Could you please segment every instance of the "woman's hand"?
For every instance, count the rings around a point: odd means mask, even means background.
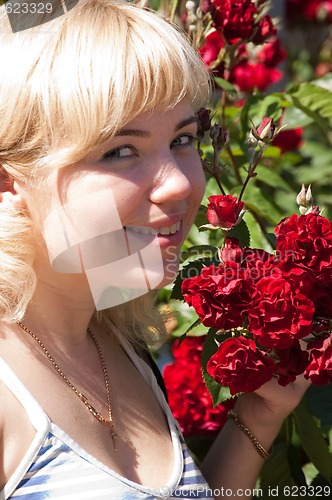
[[[238,399],[236,410],[241,418],[245,419],[246,425],[250,426],[251,422],[265,426],[272,426],[281,425],[284,420],[296,407],[300,402],[310,385],[310,381],[306,380],[303,376],[298,376],[295,382],[284,387],[279,384],[276,377],[253,393],[242,394]]]

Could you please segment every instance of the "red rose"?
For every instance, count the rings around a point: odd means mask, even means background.
[[[274,67],[276,66],[287,57],[287,53],[282,47],[278,38],[274,38],[274,39],[265,43],[262,49],[258,52],[257,56],[257,60],[262,63],[267,67]]]
[[[257,281],[264,277],[269,276],[274,273],[281,274],[280,270],[276,267],[275,262],[275,256],[261,249],[253,249],[249,247],[245,247],[243,250],[243,255],[242,266],[246,266],[245,267],[249,276],[252,280]]]
[[[277,31],[270,16],[269,15],[265,15],[260,21],[258,25],[257,26],[256,24],[254,37],[252,38],[252,42],[257,45],[261,45],[262,44],[269,38],[275,35],[276,35]]]
[[[205,336],[201,337],[187,337],[181,342],[175,341],[172,347],[175,360],[172,364],[165,366],[163,375],[168,395],[170,407],[174,416],[178,421],[184,436],[213,436],[219,431],[226,421],[228,410],[234,406],[235,400],[230,400],[213,408],[212,399],[203,379],[201,367],[201,357]]]
[[[255,22],[255,16],[257,10],[251,0],[213,0],[212,5],[211,13],[214,24],[216,28],[222,31],[224,36],[229,43],[235,43],[241,39],[247,39],[251,37],[256,27]]]
[[[282,220],[275,229],[275,234],[277,238],[277,247],[276,249],[279,259],[283,261],[283,266],[289,264],[290,268],[295,264],[301,267],[312,271],[317,279],[326,284],[332,282],[332,225],[329,220],[315,213],[308,214],[299,216],[295,214]]]
[[[299,341],[295,339],[289,348],[280,350],[279,349],[275,350],[279,360],[275,366],[275,370],[278,376],[278,383],[283,386],[285,386],[289,383],[295,381],[297,375],[304,373],[305,370],[308,364],[309,356],[308,352],[302,350]]]
[[[251,1],[244,1],[242,4],[232,8],[225,23],[224,22],[223,31],[224,35],[227,41],[231,43],[237,43],[240,39],[245,40],[251,38],[256,28],[255,19],[255,15],[257,10],[254,6]]]
[[[308,347],[310,354],[310,362],[305,372],[305,377],[310,380],[316,385],[323,385],[332,382],[332,333],[328,337],[322,338],[315,341],[308,345]]]
[[[264,64],[244,61],[234,67],[231,72],[230,81],[239,87],[240,90],[244,92],[251,92],[257,89],[261,91],[267,90],[266,88],[280,80],[283,74],[281,70],[274,68],[267,68]]]
[[[209,203],[207,209],[207,219],[212,225],[226,229],[230,229],[240,220],[242,211],[244,206],[243,202],[238,200],[237,198],[230,195],[216,195],[208,197]]]
[[[287,264],[283,261],[276,264],[281,274],[291,285],[293,292],[303,294],[307,296],[311,300],[314,302],[312,294],[312,291],[315,280],[314,274],[309,270],[305,269],[300,266],[293,264],[288,261]]]
[[[214,327],[220,329],[226,329],[235,328],[242,325],[246,313],[252,306],[255,300],[256,294],[254,283],[248,276],[245,270],[240,267],[240,265],[232,261],[228,261],[223,265],[215,266],[211,266],[203,268],[199,276],[185,279],[182,284],[182,293],[185,301],[194,308],[197,314],[205,326]]]
[[[282,151],[280,153],[291,152],[297,149],[302,145],[303,139],[303,128],[299,127],[293,129],[283,130],[277,134],[273,141],[273,146],[277,146]]]
[[[234,395],[243,392],[252,392],[256,390],[272,378],[275,367],[274,361],[263,354],[258,350],[254,341],[244,337],[239,337],[235,338],[229,338],[225,340],[219,345],[218,350],[209,360],[207,366],[208,373],[222,386],[229,387],[231,395]]]
[[[327,318],[332,319],[332,283],[330,283],[326,286],[321,285],[321,283],[316,281],[310,291],[309,298],[314,302],[316,310],[316,316],[323,318]]]
[[[206,35],[204,44],[198,51],[204,63],[208,66],[212,63],[217,60],[219,54],[221,49],[224,45],[224,40],[221,33],[215,30]]]
[[[263,278],[256,283],[256,287],[259,294],[259,299],[254,307],[251,308],[248,313],[249,329],[261,345],[265,347],[283,349],[290,347],[295,339],[300,339],[310,334],[312,325],[312,321],[315,308],[313,302],[307,298],[304,294],[297,293],[295,286],[278,274],[274,274]]]

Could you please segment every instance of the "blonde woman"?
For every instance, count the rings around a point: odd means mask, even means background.
[[[230,420],[203,464],[203,475],[192,460],[143,351],[148,334],[159,332],[161,323],[153,308],[153,290],[170,282],[176,274],[179,251],[194,218],[204,191],[204,178],[195,146],[196,122],[195,113],[208,98],[209,78],[202,63],[180,33],[156,14],[119,0],[87,0],[66,2],[66,14],[59,2],[50,2],[51,12],[8,12],[8,4],[0,8],[0,162],[1,166],[0,229],[0,498],[94,500],[110,499],[201,498],[243,496],[243,490],[253,488],[264,459],[264,449],[268,451],[285,417],[301,399],[306,386],[301,382],[285,389],[271,382],[257,393],[240,398],[236,412],[251,433],[249,437]]]

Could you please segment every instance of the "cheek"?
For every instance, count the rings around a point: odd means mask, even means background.
[[[198,209],[204,195],[206,185],[206,181],[203,169],[201,165],[201,162],[196,160],[194,164],[191,168],[187,176],[190,181],[191,185],[191,200],[193,204],[197,206],[197,210]]]

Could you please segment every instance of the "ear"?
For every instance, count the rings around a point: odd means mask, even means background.
[[[18,184],[7,172],[4,168],[0,166],[0,207],[16,206],[21,208],[25,206],[25,202],[23,198],[21,190]]]

